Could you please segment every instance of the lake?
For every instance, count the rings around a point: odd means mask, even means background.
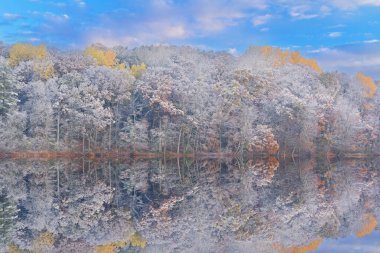
[[[162,159],[88,160],[82,159],[66,160],[2,160],[0,164],[0,245],[2,252],[245,252],[380,252],[380,235],[377,224],[377,217],[380,212],[379,199],[379,159],[347,159],[343,161],[329,161],[325,159],[279,160],[273,157],[252,160],[231,158],[207,159],[194,159],[186,158],[166,160]]]

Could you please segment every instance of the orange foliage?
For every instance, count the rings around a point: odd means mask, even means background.
[[[362,73],[358,72],[360,73],[357,73],[356,78],[362,85],[364,89],[364,96],[368,98],[370,98],[374,96],[376,92],[377,88],[377,87],[375,83],[371,77],[367,76]]]
[[[261,174],[268,182],[271,182],[279,166],[279,162],[274,156],[270,156],[268,159],[258,160],[252,161],[254,160],[250,160],[246,163],[247,168],[255,170]]]
[[[265,58],[274,58],[274,65],[277,66],[282,66],[288,63],[307,66],[309,67],[318,73],[322,73],[322,70],[316,61],[312,59],[308,59],[303,57],[299,52],[291,52],[287,50],[282,50],[279,48],[274,48],[270,46],[263,46],[261,47],[260,48],[260,54]]]
[[[356,236],[359,238],[361,238],[370,234],[374,231],[377,225],[377,218],[372,214],[365,214],[364,217],[365,222],[363,226],[356,232]]]
[[[266,125],[258,125],[256,130],[258,137],[252,139],[252,141],[248,144],[247,149],[249,152],[256,151],[254,152],[265,153],[271,155],[275,154],[279,151],[280,147],[275,137],[271,128]]]
[[[301,253],[312,252],[316,250],[322,241],[321,239],[318,239],[311,242],[311,243],[305,246],[300,247],[296,247],[286,248],[281,245],[277,245],[273,246],[278,250],[279,253]]]

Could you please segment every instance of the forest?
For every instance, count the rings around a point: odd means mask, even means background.
[[[252,252],[252,248],[264,252],[304,252],[316,250],[325,241],[342,238],[354,234],[358,239],[367,236],[377,230],[379,206],[378,150],[380,146],[379,126],[380,100],[377,90],[378,83],[364,73],[325,72],[315,60],[303,57],[300,53],[267,46],[252,46],[239,56],[224,52],[207,51],[192,47],[161,45],[132,48],[118,47],[108,48],[100,44],[94,44],[82,51],[65,51],[40,45],[19,43],[12,45],[0,44],[0,187],[0,213],[0,252]]]
[[[9,45],[1,43],[0,51],[0,149],[3,153],[15,151],[77,151],[86,152],[123,151],[133,153],[142,152],[188,154],[238,154],[300,156],[359,156],[363,154],[375,154],[380,145],[379,130],[380,99],[376,90],[378,82],[363,73],[346,74],[335,72],[324,72],[315,60],[304,58],[300,53],[267,46],[251,46],[240,57],[224,52],[207,51],[187,46],[172,46],[166,45],[146,46],[130,49],[121,46],[108,48],[100,44],[94,44],[82,51],[65,51],[44,46],[20,43]]]

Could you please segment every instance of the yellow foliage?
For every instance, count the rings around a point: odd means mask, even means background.
[[[54,69],[53,64],[51,61],[39,61],[34,64],[34,71],[39,74],[40,78],[45,81],[53,77],[54,73]]]
[[[129,71],[130,74],[137,78],[141,76],[146,69],[146,66],[143,62],[142,64],[136,65],[132,65]]]
[[[360,230],[356,232],[356,236],[359,238],[361,238],[370,234],[374,231],[377,225],[377,221],[376,217],[372,214],[365,214],[365,223]]]
[[[278,250],[279,253],[303,253],[316,251],[322,241],[321,239],[318,239],[311,242],[311,243],[305,246],[300,247],[296,247],[286,248],[281,245],[277,245],[273,246]]]
[[[116,249],[118,248],[122,248],[126,246],[126,243],[121,241],[117,241],[119,242],[110,243],[110,244],[96,246],[95,253],[116,253]]]
[[[316,61],[312,59],[308,59],[303,57],[299,52],[290,52],[287,50],[283,50],[279,48],[274,48],[270,46],[264,46],[260,47],[260,53],[263,57],[268,59],[272,58],[274,66],[282,66],[288,63],[307,66],[309,67],[318,73],[322,73],[322,69],[321,69]]]
[[[34,46],[30,44],[24,43],[17,43],[11,47],[10,52],[9,50],[10,64],[13,66],[17,65],[19,62],[23,61],[39,59],[44,59],[48,56],[48,52],[46,46],[44,45]]]
[[[362,73],[358,72],[360,73],[357,73],[356,78],[363,86],[364,88],[364,96],[368,98],[370,98],[374,96],[376,92],[377,88],[376,84],[375,83],[371,77],[367,76]]]
[[[104,245],[96,246],[96,248],[95,253],[115,253],[116,251],[116,246],[112,244],[107,244],[109,245]]]
[[[8,247],[8,249],[9,253],[20,253],[20,251],[16,245],[12,244]]]
[[[112,50],[105,50],[99,49],[95,47],[90,47],[85,50],[84,55],[93,57],[94,58],[98,65],[103,66],[111,67],[115,67],[117,66],[116,61],[116,53]]]
[[[52,249],[54,245],[55,239],[53,234],[49,232],[44,232],[40,234],[40,235],[33,243],[33,247],[35,252],[43,252],[47,249]]]
[[[282,66],[283,65],[288,61],[289,57],[289,51],[287,50],[282,51],[280,48],[277,48],[276,53],[278,56],[279,60],[278,60],[280,65]]]
[[[146,247],[147,242],[142,236],[137,233],[134,233],[134,234],[130,236],[128,240],[131,244],[133,247],[137,247],[144,248]]]
[[[261,54],[266,57],[268,58],[269,57],[272,55],[273,49],[271,46],[262,46],[260,50],[261,50]]]
[[[117,64],[115,67],[115,68],[120,70],[124,70],[126,67],[124,63],[120,63],[122,64]]]
[[[295,64],[299,64],[301,60],[302,57],[301,56],[299,52],[291,52],[290,57],[290,63]]]

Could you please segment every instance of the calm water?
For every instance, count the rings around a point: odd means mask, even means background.
[[[2,252],[299,252],[380,252],[380,237],[377,221],[380,211],[379,160],[356,160],[332,162],[316,160],[280,162],[274,159],[244,161],[234,160],[195,160],[106,162],[86,161],[0,161],[0,247]]]

